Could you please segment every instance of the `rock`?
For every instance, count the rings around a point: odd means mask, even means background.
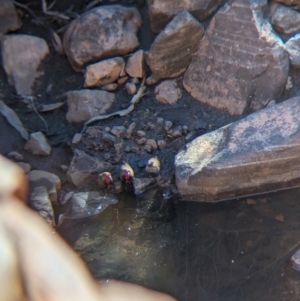
[[[139,79],[135,77],[136,78],[132,78],[131,80],[131,84],[132,83],[136,85],[139,84]]]
[[[243,119],[201,136],[186,145],[185,150],[180,151],[175,158],[175,171],[177,188],[182,197],[187,200],[204,201],[216,201],[261,193],[293,187],[300,186],[300,161],[298,156],[300,149],[300,98],[296,97],[254,113]]]
[[[81,133],[77,133],[73,136],[72,143],[72,144],[76,144],[80,142],[82,138],[82,134]]]
[[[177,126],[174,128],[173,129],[171,133],[171,134],[173,138],[177,138],[181,136],[182,136],[183,132],[183,129],[181,125],[180,125],[178,126]]]
[[[71,22],[63,37],[63,43],[65,52],[71,64],[76,71],[80,71],[87,64],[104,58],[127,54],[137,48],[139,44],[136,34],[142,22],[141,17],[137,9],[130,7],[123,7],[119,5],[110,5],[106,6],[102,5],[85,13]]]
[[[146,136],[146,132],[142,130],[138,130],[137,132],[136,130],[136,135],[139,137],[145,137]]]
[[[182,95],[181,91],[178,87],[176,81],[177,80],[165,80],[156,87],[154,92],[156,93],[156,100],[162,103],[167,104],[174,104],[180,99]]]
[[[274,29],[278,32],[285,34],[291,34],[299,31],[300,29],[300,13],[289,7],[273,2],[270,9],[272,12],[270,19],[270,21]]]
[[[300,68],[300,35],[297,34],[296,36],[288,40],[285,45],[286,47],[286,49],[289,55],[291,65],[296,68]]]
[[[175,16],[178,12],[185,10],[190,12],[196,18],[201,21],[207,18],[215,12],[222,1],[220,0],[147,0],[150,20],[151,26],[152,31],[156,33],[160,32],[174,15]]]
[[[164,123],[164,127],[165,131],[168,131],[172,128],[173,124],[171,121],[165,121]]]
[[[131,83],[126,83],[125,86],[125,88],[128,94],[132,95],[135,94],[137,89],[135,84]]]
[[[136,126],[136,123],[134,122],[132,122],[129,126],[127,130],[127,137],[131,137],[134,130]]]
[[[141,138],[136,140],[136,143],[139,145],[145,144],[147,140],[145,137],[143,137]]]
[[[133,182],[134,192],[137,196],[138,195],[144,192],[148,189],[156,185],[157,183],[156,179],[154,178],[133,178]]]
[[[300,0],[273,0],[279,3],[281,3],[288,6],[299,6],[300,4]]]
[[[158,149],[160,149],[160,150],[166,147],[166,141],[164,140],[158,140],[157,143]]]
[[[52,203],[57,203],[57,191],[61,189],[61,182],[58,176],[52,173],[46,171],[40,170],[33,170],[29,172],[27,176],[30,183],[30,186],[32,189],[36,187],[46,187],[49,195],[49,197]]]
[[[52,206],[51,202],[49,198],[48,192],[46,187],[35,187],[29,198],[29,206],[38,212],[40,216],[42,216],[47,223],[52,226],[55,226],[54,212]]]
[[[113,145],[116,141],[116,137],[114,137],[114,136],[110,134],[105,131],[103,131],[102,136],[102,141],[107,144],[109,145]]]
[[[158,149],[157,148],[157,144],[155,140],[151,139],[147,139],[146,141],[146,145],[152,146],[150,147],[154,150]]]
[[[15,7],[11,1],[7,0],[2,0],[0,3],[0,37],[10,31],[14,31],[20,29],[22,24],[18,17]]]
[[[257,2],[248,0],[243,2],[229,1],[212,19],[204,37],[200,43],[197,51],[184,75],[183,83],[186,90],[195,98],[201,102],[236,115],[242,114],[247,109],[257,110],[263,108],[269,100],[278,97],[282,92],[285,86],[289,70],[289,63],[288,56],[279,38],[273,34],[270,24],[262,18],[263,12],[267,7],[267,0]],[[243,19],[239,18],[243,13]]]
[[[108,59],[88,66],[85,73],[84,77],[85,77],[84,87],[95,87],[99,86],[99,87],[112,83],[118,79],[121,71],[124,67],[125,69],[125,63],[122,57],[116,57],[114,58]]]
[[[300,271],[300,249],[296,251],[291,258],[291,260],[292,268],[298,271]]]
[[[110,171],[112,168],[111,164],[100,160],[87,154],[79,149],[74,149],[74,155],[70,164],[67,174],[68,181],[77,187],[79,187],[83,185],[91,180],[96,178],[96,174],[101,173],[105,171]]]
[[[70,200],[74,193],[73,191],[68,191],[70,192],[66,193],[62,200],[60,202],[61,205],[64,205]]]
[[[3,67],[8,78],[9,84],[14,86],[17,94],[24,96],[25,95],[32,95],[33,91],[31,90],[36,79],[45,73],[39,70],[40,65],[42,61],[49,53],[49,49],[46,41],[38,37],[27,35],[20,35],[12,35],[4,36],[1,41]]]
[[[27,163],[21,162],[16,162],[16,164],[22,168],[27,175],[29,173],[31,169],[31,165]]]
[[[126,133],[126,130],[124,126],[115,126],[111,129],[111,133],[116,136],[119,137],[124,137]]]
[[[143,50],[139,50],[131,56],[129,58],[127,61],[125,70],[127,74],[134,78],[142,78],[145,76],[146,70],[146,66],[145,55]]]
[[[106,113],[112,105],[115,99],[115,94],[104,91],[83,89],[84,90],[72,91],[66,92],[68,104],[68,111],[66,115],[67,120],[71,123],[73,122],[77,123],[86,121],[95,116]]]
[[[120,85],[122,85],[128,80],[128,76],[123,77],[119,78],[118,83]]]
[[[97,191],[90,191],[88,192],[84,192],[74,193],[71,198],[69,207],[66,214],[65,213],[64,218],[75,219],[88,217],[99,213],[105,210],[110,204],[115,204],[119,201],[114,197],[107,193],[101,193]]]
[[[47,140],[43,133],[41,132],[36,132],[31,134],[30,133],[30,138],[28,142],[25,143],[24,149],[30,152],[35,155],[39,155],[46,156],[50,155],[51,151],[51,147],[47,141]]]
[[[163,78],[172,78],[177,77],[183,73],[186,69],[194,52],[196,51],[197,46],[202,38],[204,33],[203,26],[189,13],[184,11],[177,14],[174,18],[156,38],[149,50],[146,60],[153,74],[147,79],[146,83],[149,85],[154,83]]]
[[[114,83],[110,83],[112,84],[108,84],[101,87],[102,90],[110,92],[114,91],[118,88],[118,84]]]
[[[12,151],[7,154],[8,157],[17,161],[23,161],[24,159],[23,155],[15,151]]]

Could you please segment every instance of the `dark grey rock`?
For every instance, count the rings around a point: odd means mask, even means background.
[[[30,138],[26,143],[24,147],[24,149],[30,152],[35,155],[48,156],[50,155],[51,151],[51,147],[47,141],[47,140],[43,133],[41,132],[37,132],[30,134]]]
[[[296,35],[296,36],[288,40],[285,45],[290,58],[290,62],[292,66],[296,68],[300,68],[300,35]]]

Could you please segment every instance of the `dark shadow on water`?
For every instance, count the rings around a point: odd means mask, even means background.
[[[300,188],[251,198],[212,204],[189,202],[177,202],[172,199],[162,201],[161,195],[155,191],[150,191],[140,198],[127,195],[120,195],[118,204],[109,207],[99,215],[89,219],[65,221],[59,230],[62,235],[82,257],[96,278],[113,278],[133,282],[171,294],[181,301],[214,300],[265,300],[300,300],[300,273],[292,270],[289,261],[290,257],[300,246]]]

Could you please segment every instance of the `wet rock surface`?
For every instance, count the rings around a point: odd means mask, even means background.
[[[43,74],[43,71],[38,70],[42,61],[49,53],[49,49],[45,40],[31,35],[8,35],[3,37],[1,41],[3,67],[6,73],[10,85],[14,86],[18,95],[32,95],[32,90],[35,80]]]
[[[239,4],[234,1],[229,1],[212,19],[204,37],[184,76],[183,84],[186,90],[199,101],[223,110],[227,110],[231,114],[242,114],[249,108],[256,110],[263,108],[269,100],[278,97],[282,92],[286,84],[289,68],[288,56],[280,40],[272,32],[271,26],[262,17],[262,12],[267,6],[267,1],[260,1],[258,5],[251,1],[244,1]],[[247,28],[248,35],[245,37],[243,29]],[[240,13],[244,15],[243,19],[238,18]]]
[[[149,16],[151,24],[151,29],[156,33],[162,30],[165,26],[172,18],[175,15],[179,12],[184,10],[188,11],[192,14],[200,21],[205,19],[215,12],[218,7],[222,1],[218,0],[214,1],[210,0],[174,0],[147,0],[148,7],[149,11]]]
[[[204,33],[204,27],[189,13],[184,11],[177,14],[174,18],[156,38],[150,48],[146,58],[148,64],[153,74],[147,80],[147,84],[152,84],[163,78],[176,77],[182,74],[187,67],[194,52]]]
[[[300,109],[298,97],[286,101],[281,104],[272,106],[251,115],[239,121],[197,138],[187,145],[185,150],[180,151],[176,157],[175,163],[177,188],[183,199],[189,199],[201,201],[215,201],[235,198],[240,196],[256,194],[300,185],[299,162],[297,154],[299,150],[299,140],[300,122],[299,115]]]
[[[87,12],[71,23],[64,35],[63,42],[66,54],[72,65],[75,70],[79,71],[88,63],[108,57],[127,54],[136,48],[139,44],[136,34],[138,28],[141,24],[141,17],[139,13],[135,8],[125,7],[116,5],[112,6],[101,6]]]

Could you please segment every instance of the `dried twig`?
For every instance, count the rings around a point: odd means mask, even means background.
[[[37,17],[34,12],[30,9],[29,8],[27,3],[27,5],[23,4],[20,3],[16,1],[12,1],[12,3],[16,6],[24,9],[29,13],[35,18],[37,18]]]
[[[32,107],[35,112],[40,118],[44,123],[46,128],[46,132],[48,136],[48,127],[47,123],[43,117],[39,114],[35,106],[33,99],[33,97],[30,97],[31,102],[32,106]]]
[[[124,116],[128,114],[134,110],[135,103],[136,104],[144,95],[143,93],[146,87],[145,84],[145,78],[144,78],[137,93],[132,98],[130,106],[126,109],[117,111],[109,114],[99,115],[93,117],[84,123],[85,126],[91,123],[99,120],[103,120],[109,118],[113,116]]]
[[[60,18],[64,20],[70,20],[70,17],[67,16],[63,14],[56,11],[52,11],[48,10],[48,9],[47,5],[46,0],[41,0],[42,4],[42,9],[44,14],[47,15],[56,17]],[[49,6],[53,6],[52,4]]]

